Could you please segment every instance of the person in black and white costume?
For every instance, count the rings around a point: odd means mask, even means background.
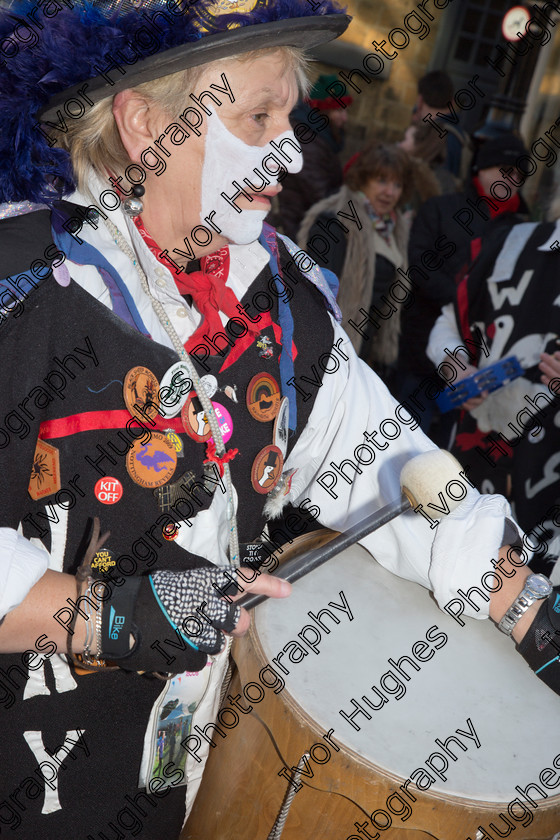
[[[454,302],[444,307],[430,334],[427,352],[436,366],[449,358],[444,349],[467,346],[464,341],[480,330],[477,353],[469,358],[464,351],[455,355],[458,381],[482,368],[511,356],[517,359],[523,369],[523,375],[491,393],[471,398],[462,406],[451,447],[454,454],[472,464],[470,479],[486,493],[501,493],[510,501],[516,519],[530,537],[536,555],[531,561],[531,567],[550,574],[554,551],[560,537],[560,481],[557,473],[558,383],[553,376],[543,379],[542,363],[552,364],[560,335],[557,270],[560,258],[556,247],[560,225],[557,219],[549,222],[517,224],[510,228],[495,229],[489,236],[473,241],[479,256],[463,274],[458,284]],[[559,214],[557,201],[551,214]]]
[[[309,500],[323,525],[343,530],[399,493],[399,470],[412,456],[433,448],[372,372],[359,361],[338,322],[340,314],[327,278],[288,241],[262,225],[283,170],[297,171],[302,159],[288,121],[302,75],[299,48],[337,36],[349,20],[326,3],[315,16],[308,3],[251,3],[222,10],[201,0],[167,24],[162,3],[143,4],[142,11],[78,5],[41,19],[49,34],[2,65],[1,142],[12,154],[0,172],[0,240],[3,316],[1,329],[3,398],[13,415],[4,419],[1,547],[3,686],[2,740],[12,759],[1,768],[4,799],[23,778],[28,795],[22,835],[55,838],[97,833],[149,777],[164,689],[153,672],[185,674],[198,727],[214,720],[227,659],[223,633],[245,632],[249,616],[220,596],[262,534],[272,509]],[[489,562],[521,539],[504,499],[472,491],[435,531],[411,512],[363,541],[379,562],[397,574],[430,587],[441,605],[492,567]],[[274,500],[258,484],[259,466],[276,447],[272,420],[260,417],[245,396],[262,376],[277,384],[289,407],[290,438]],[[141,377],[176,383],[170,394],[200,399],[214,441],[196,439],[189,424],[147,400],[137,410],[126,384]],[[146,808],[143,840],[177,836],[195,795],[203,763],[187,762],[187,793],[172,781],[163,808]],[[336,500],[317,479],[368,441],[376,455],[371,465],[337,486]],[[490,602],[490,617],[499,621],[522,588],[527,572],[522,568]],[[63,133],[66,152],[50,141],[64,108],[75,110],[80,86],[88,108]],[[164,32],[157,52],[136,34],[147,7]],[[240,569],[242,588],[282,597],[290,588],[264,574],[248,585]],[[37,766],[54,756],[66,771],[37,793]],[[0,16],[0,35],[7,36],[32,6],[18,2]],[[390,445],[376,437],[380,424],[399,410],[402,431]],[[507,627],[519,642],[542,603],[542,599]],[[240,337],[212,348],[204,338],[235,322]],[[112,86],[99,71],[126,56],[130,63]],[[212,406],[201,378],[227,392],[240,395]],[[46,388],[54,370],[66,371],[63,397]],[[103,501],[98,481],[106,477],[117,490],[112,505]],[[113,564],[101,592],[93,567],[102,561]],[[311,370],[319,377],[316,390],[300,386]],[[106,209],[100,195],[111,188],[115,210]],[[174,381],[169,371],[181,360],[187,372]],[[111,534],[102,538],[92,524],[96,517]],[[164,639],[175,639],[172,653],[161,654]],[[183,453],[166,479],[173,450]],[[144,57],[132,61],[130,43]],[[188,396],[179,384],[193,378]]]

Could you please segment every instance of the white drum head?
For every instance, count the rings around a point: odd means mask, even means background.
[[[438,778],[429,791],[486,802],[509,802],[518,795],[514,786],[538,782],[539,774],[560,751],[555,735],[559,732],[560,712],[559,698],[532,673],[511,642],[490,621],[466,619],[464,628],[439,609],[427,591],[418,585],[397,578],[378,565],[366,550],[356,545],[294,585],[292,596],[286,601],[269,600],[256,609],[256,628],[269,663],[286,680],[286,690],[325,734],[333,727],[333,741],[347,746],[389,774],[406,780],[417,767],[429,770],[424,761],[434,752],[443,752],[434,739],[444,740],[459,728],[469,733],[469,718],[480,741],[480,749],[472,739],[457,736],[468,748],[465,753],[453,742],[448,746],[459,758],[449,763],[445,782]],[[410,676],[409,682],[400,676],[407,693],[400,699],[381,690],[380,679],[385,672],[399,673],[388,661],[407,655],[421,668],[418,672],[406,661],[401,666]],[[332,632],[321,631],[318,656],[297,636],[305,625],[314,625],[308,614],[326,608],[340,619],[338,626],[326,615],[321,620]],[[426,631],[435,625],[449,638],[428,661],[420,662],[412,655],[412,645],[426,639]],[[309,653],[299,662],[291,662],[285,653],[280,661],[291,674],[285,675],[272,660],[291,641],[298,641]],[[369,712],[371,720],[357,714],[358,732],[338,712],[353,712],[352,697]],[[389,700],[376,712],[364,703],[362,695],[377,705],[381,701],[370,687],[377,686]],[[340,604],[342,589],[354,618],[328,606],[329,600]],[[436,647],[441,641],[429,642],[424,656]]]

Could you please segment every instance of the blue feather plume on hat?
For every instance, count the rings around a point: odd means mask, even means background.
[[[97,76],[116,50],[130,51],[130,45],[139,28],[146,25],[138,11],[112,11],[98,3],[67,0],[17,0],[9,7],[0,9],[0,202],[25,201],[50,203],[75,189],[70,157],[66,151],[51,146],[38,129],[37,115],[54,95]],[[243,26],[311,15],[339,13],[343,10],[332,0],[323,0],[317,12],[317,4],[306,0],[273,0],[264,4],[258,3],[250,13],[229,13],[218,18],[220,31],[232,25]],[[134,45],[143,58],[205,37],[197,24],[197,16],[216,0],[196,0],[196,13],[175,16],[170,27],[162,16],[158,16],[157,49],[134,40]],[[143,3],[141,8],[152,16],[155,11],[166,11],[166,2]],[[20,34],[35,36],[25,43],[13,34],[17,26]],[[48,10],[55,13],[49,17],[44,13]]]

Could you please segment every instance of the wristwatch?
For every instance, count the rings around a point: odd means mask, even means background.
[[[524,587],[507,611],[499,623],[498,628],[507,635],[510,635],[518,622],[527,609],[537,600],[541,600],[549,596],[553,590],[552,584],[548,578],[541,574],[530,574],[526,580]]]

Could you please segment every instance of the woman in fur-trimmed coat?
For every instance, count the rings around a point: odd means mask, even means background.
[[[415,189],[425,198],[438,192],[437,183],[427,168],[416,162],[397,146],[375,145],[362,151],[347,170],[344,185],[337,193],[314,205],[306,215],[299,232],[299,242],[321,265],[330,269],[340,277],[340,287],[337,299],[343,315],[343,322],[359,355],[383,377],[387,377],[397,357],[401,302],[407,296],[401,291],[392,296],[389,291],[395,282],[402,279],[407,266],[407,244],[410,226],[409,214],[401,209]],[[368,310],[377,324],[367,322],[359,331],[352,323],[359,325],[365,318],[360,309]]]

